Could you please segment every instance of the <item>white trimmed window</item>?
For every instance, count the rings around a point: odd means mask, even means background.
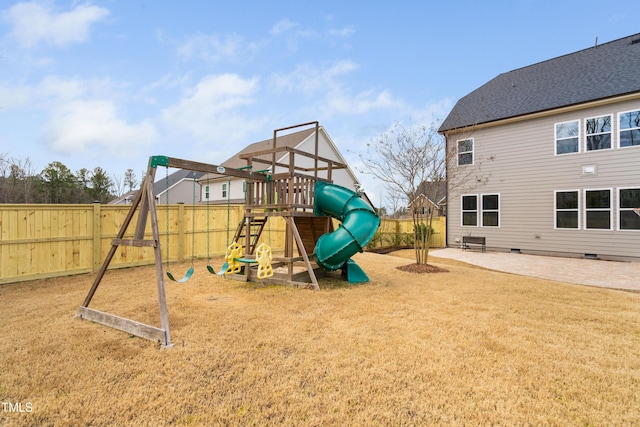
[[[555,223],[554,229],[580,229],[579,214],[579,190],[566,190],[564,191],[555,191],[554,197]]]
[[[605,115],[602,116],[591,118],[585,120],[585,135],[586,151],[590,151],[608,149],[612,148],[611,140],[612,140],[612,115]]]
[[[624,147],[636,146],[640,145],[640,110],[636,110],[634,111],[619,113],[619,147],[623,148]]]
[[[500,222],[499,199],[499,194],[485,194],[481,196],[482,204],[481,208],[482,214],[482,227],[499,227]]]
[[[461,199],[462,211],[462,226],[478,226],[478,195],[464,195]]]
[[[611,189],[598,189],[596,190],[585,190],[585,229],[598,229],[609,230],[612,228]]]
[[[474,160],[474,141],[472,137],[468,139],[460,140],[457,141],[457,151],[458,165],[472,165]]]
[[[619,230],[640,230],[640,217],[632,210],[635,208],[640,208],[640,188],[621,188],[618,193],[619,209]]]
[[[577,120],[555,124],[555,154],[558,155],[562,154],[575,153],[579,152],[579,140],[580,136],[579,127],[579,121]]]
[[[222,198],[227,198],[227,184],[222,184]]]

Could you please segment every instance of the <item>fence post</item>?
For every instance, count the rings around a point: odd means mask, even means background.
[[[99,270],[101,266],[102,262],[101,249],[102,232],[101,227],[101,206],[100,202],[94,202],[92,206],[93,206],[93,271],[95,272]]]
[[[178,203],[178,246],[177,244],[178,251],[177,255],[179,263],[184,261],[184,246],[185,234],[184,236],[185,231],[184,216],[185,211],[184,207],[184,203]]]

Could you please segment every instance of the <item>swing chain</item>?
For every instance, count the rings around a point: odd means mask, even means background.
[[[191,266],[194,267],[195,251],[195,229],[196,207],[196,175],[193,171],[193,196],[192,201],[193,205],[192,210],[192,235],[191,262]]]
[[[169,170],[168,166],[164,169],[166,170],[165,177],[165,185],[166,191],[165,195],[166,207],[165,211],[166,213],[165,218],[166,216],[166,258],[167,270],[169,267],[169,243],[170,239],[169,234]]]

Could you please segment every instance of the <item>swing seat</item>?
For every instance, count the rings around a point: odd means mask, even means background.
[[[222,276],[226,274],[228,269],[229,269],[229,263],[227,262],[225,262],[222,266],[220,270],[216,273],[215,272],[212,267],[209,271],[213,274],[218,274],[216,275]]]
[[[194,268],[190,267],[183,278],[179,279],[177,279],[173,276],[171,272],[167,271],[166,273],[169,279],[175,282],[182,283],[183,283],[189,280],[192,276],[194,272]]]

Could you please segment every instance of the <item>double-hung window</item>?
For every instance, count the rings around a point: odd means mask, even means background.
[[[612,217],[611,212],[611,189],[604,189],[600,190],[585,190],[585,229],[599,229],[610,230]]]
[[[640,145],[640,110],[619,113],[619,147],[627,147]]]
[[[457,151],[458,165],[473,165],[474,149],[474,142],[473,138],[466,139],[457,141]]]
[[[633,209],[636,208],[640,208],[640,188],[624,188],[619,190],[619,230],[640,230],[640,216],[636,215]]]
[[[555,228],[560,229],[579,229],[579,194],[578,190],[572,190],[568,191],[555,191]]]
[[[222,198],[227,198],[227,184],[222,184]]]
[[[482,227],[499,227],[499,194],[488,194],[486,195],[482,195]]]
[[[612,115],[607,115],[586,119],[585,122],[586,151],[590,151],[608,149],[612,148],[611,142],[612,138]]]
[[[500,221],[500,215],[499,194],[483,194],[481,195],[463,195],[461,199],[462,209],[462,226],[499,227]]]
[[[478,195],[467,195],[462,197],[462,226],[478,226]]]
[[[555,124],[555,139],[556,155],[579,152],[579,120],[566,122]]]

